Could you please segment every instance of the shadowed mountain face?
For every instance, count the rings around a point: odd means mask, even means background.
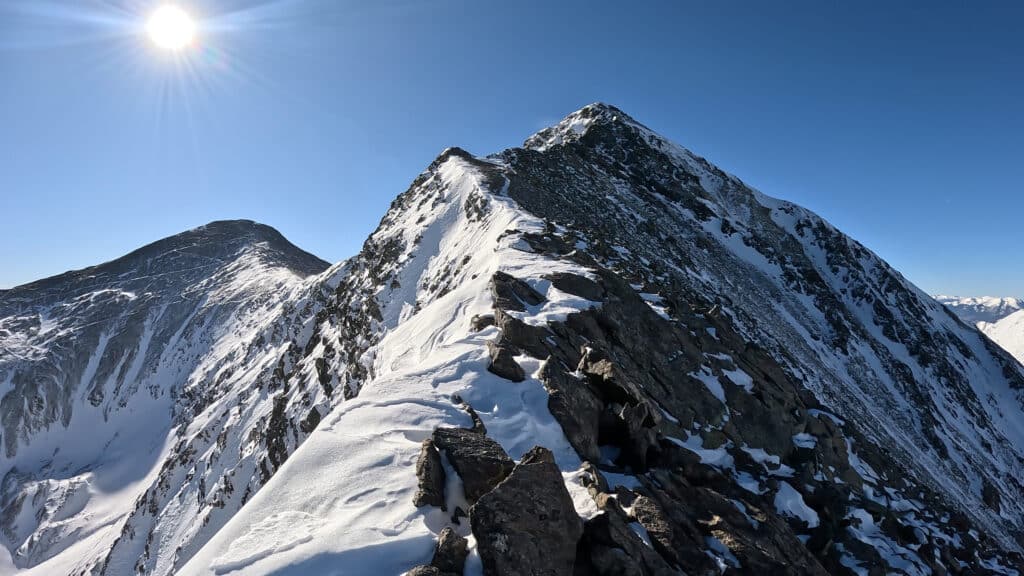
[[[1020,365],[862,246],[804,208],[765,196],[609,106],[596,103],[532,137],[522,147],[484,158],[449,148],[397,198],[358,256],[332,267],[293,247],[272,229],[248,222],[220,222],[155,243],[113,262],[0,293],[0,383],[3,435],[2,535],[16,565],[33,573],[178,574],[292,574],[336,570],[356,574],[420,573],[549,574],[894,573],[1010,573],[1020,566],[1024,463],[1023,372]]]

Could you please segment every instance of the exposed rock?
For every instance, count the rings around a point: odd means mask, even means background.
[[[470,322],[472,331],[477,332],[491,326],[495,325],[495,318],[493,314],[486,314],[482,315],[475,315],[472,317]]]
[[[595,462],[601,461],[599,445],[599,423],[604,404],[587,382],[555,361],[548,361],[542,366],[539,377],[549,392],[548,407],[555,419],[560,423],[568,441],[583,458]]]
[[[524,370],[516,361],[512,352],[508,347],[492,342],[488,342],[488,348],[490,356],[490,363],[488,367],[489,371],[503,378],[516,382],[524,381],[526,377]]]
[[[741,494],[732,494],[728,497],[710,488],[692,486],[678,475],[664,470],[651,472],[651,480],[644,479],[644,491],[650,497],[639,497],[634,504],[638,521],[646,528],[657,548],[672,552],[682,566],[699,565],[703,560],[708,538],[714,538],[727,548],[745,570],[754,573],[779,573],[823,576],[828,573],[797,537],[787,524],[772,511],[760,509],[751,502],[743,502]]]
[[[416,508],[428,505],[439,507],[446,511],[445,498],[445,491],[446,474],[439,454],[431,438],[426,438],[421,445],[421,449],[416,466],[416,473],[418,480],[418,489],[413,501]]]
[[[580,275],[568,273],[555,273],[547,276],[553,286],[559,290],[593,301],[602,301],[605,295],[605,291],[603,287],[595,281]]]
[[[640,538],[637,532],[629,527],[630,521],[615,500],[606,498],[602,500],[604,513],[596,516],[585,523],[583,536],[578,544],[575,576],[664,576],[682,574],[682,571],[674,568]]]
[[[550,451],[537,447],[527,453],[505,481],[479,499],[470,512],[470,521],[483,565],[485,574],[496,576],[526,575],[543,576],[572,575],[578,541],[582,533],[582,523],[574,508],[572,499],[567,491],[560,471]]]
[[[319,424],[322,418],[319,410],[315,407],[313,407],[304,419],[300,423],[300,429],[305,433],[311,433]]]
[[[983,481],[982,496],[984,503],[997,513],[1001,512],[1001,499],[998,491],[991,482],[986,479]]]
[[[443,573],[463,574],[465,561],[468,554],[468,541],[449,527],[445,527],[440,534],[437,545],[431,564]]]
[[[471,503],[476,501],[510,474],[515,465],[504,450],[498,443],[484,435],[469,429],[457,428],[439,428],[434,432],[433,440],[438,449],[443,451],[451,464],[462,480],[466,498]]]
[[[495,307],[504,310],[526,311],[526,306],[535,306],[544,302],[544,297],[526,283],[506,273],[498,271],[492,276],[491,289]]]

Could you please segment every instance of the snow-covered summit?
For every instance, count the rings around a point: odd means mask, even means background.
[[[620,123],[626,123],[640,127],[636,121],[614,106],[596,101],[567,116],[555,125],[541,130],[527,139],[524,144],[525,148],[542,151],[556,145],[572,143],[577,141],[584,137],[593,126]]]

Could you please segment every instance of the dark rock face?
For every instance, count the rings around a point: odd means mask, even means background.
[[[462,574],[468,553],[468,543],[466,539],[458,535],[450,528],[446,528],[440,533],[437,545],[431,564],[443,573]]]
[[[439,450],[443,451],[451,464],[462,480],[466,497],[470,502],[474,502],[497,485],[511,473],[515,465],[501,446],[497,442],[478,432],[472,430],[459,428],[438,428],[433,434],[433,441]]]
[[[525,373],[523,369],[514,359],[512,350],[508,347],[492,342],[488,342],[488,347],[491,360],[487,370],[501,377],[516,382],[520,382],[526,379]]]
[[[527,453],[505,481],[480,498],[470,511],[470,520],[477,543],[485,574],[497,576],[527,575],[536,576],[573,575],[577,543],[582,533],[582,525],[550,450],[535,448]]]
[[[432,439],[428,438],[422,442],[421,449],[416,466],[416,473],[418,480],[418,490],[414,497],[413,503],[417,507],[430,505],[446,509],[445,498],[445,488],[446,474],[439,453],[435,447]]]
[[[496,272],[493,278],[492,293],[496,307],[505,310],[525,311],[527,306],[536,306],[544,301],[543,297],[526,283],[503,272]]]
[[[682,570],[690,574],[719,574],[722,569],[784,574],[820,575],[844,571],[841,549],[867,563],[878,553],[847,530],[850,509],[878,506],[859,492],[868,480],[847,459],[854,444],[861,460],[893,477],[900,477],[899,464],[886,457],[851,426],[821,414],[823,406],[780,367],[765,350],[738,337],[729,318],[718,311],[679,313],[680,321],[659,317],[628,283],[592,262],[588,262],[598,280],[562,275],[556,280],[563,288],[598,298],[600,306],[567,316],[564,322],[550,325],[543,337],[532,331],[512,330],[502,335],[503,344],[545,360],[539,376],[549,392],[549,409],[580,456],[606,469],[636,473],[643,487],[633,490],[618,489],[614,502],[629,506],[629,515],[611,505],[598,471],[591,492],[604,514],[587,522],[577,557],[577,574],[667,574]],[[877,522],[888,539],[950,551],[941,537],[914,540],[915,518],[882,510]],[[779,513],[772,501],[781,479],[785,479],[817,517],[814,525]],[[696,449],[713,450],[727,458],[732,471],[703,462]],[[557,241],[531,242],[536,251],[557,247]],[[896,484],[908,491],[930,493],[924,485]],[[631,526],[642,526],[650,545],[641,542]],[[935,514],[943,514],[938,500],[929,500]],[[614,461],[607,461],[601,450],[613,448]],[[751,479],[744,488],[738,484],[737,473]],[[518,543],[502,543],[510,550],[520,550]],[[494,310],[497,319],[507,316],[501,309]],[[690,436],[686,449],[679,439]],[[513,284],[505,277],[496,283]]]
[[[587,521],[584,525],[584,533],[578,545],[575,576],[659,576],[680,575],[682,571],[668,563],[664,557],[640,537],[640,532],[629,527],[631,522],[616,501],[605,494],[601,500],[603,513]]]

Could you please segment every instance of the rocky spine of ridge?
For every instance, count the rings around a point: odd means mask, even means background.
[[[841,410],[846,419],[863,423],[863,433],[899,459],[919,463],[921,479],[954,498],[977,503],[964,509],[991,527],[1007,547],[1020,547],[1022,486],[1018,479],[1023,466],[1021,413],[1024,372],[1011,357],[972,330],[966,330],[942,308],[869,251],[805,209],[764,196],[695,155],[661,138],[612,106],[594,104],[572,115],[558,125],[529,139],[524,147],[499,154],[511,173],[507,194],[530,212],[575,232],[589,254],[630,282],[660,296],[669,311],[718,307],[733,316],[738,334],[759,343],[824,402]],[[999,511],[985,505],[984,492],[1004,493],[1006,504]],[[1010,405],[1007,413],[991,404],[990,394]],[[964,429],[977,429],[977,435],[962,435]]]

